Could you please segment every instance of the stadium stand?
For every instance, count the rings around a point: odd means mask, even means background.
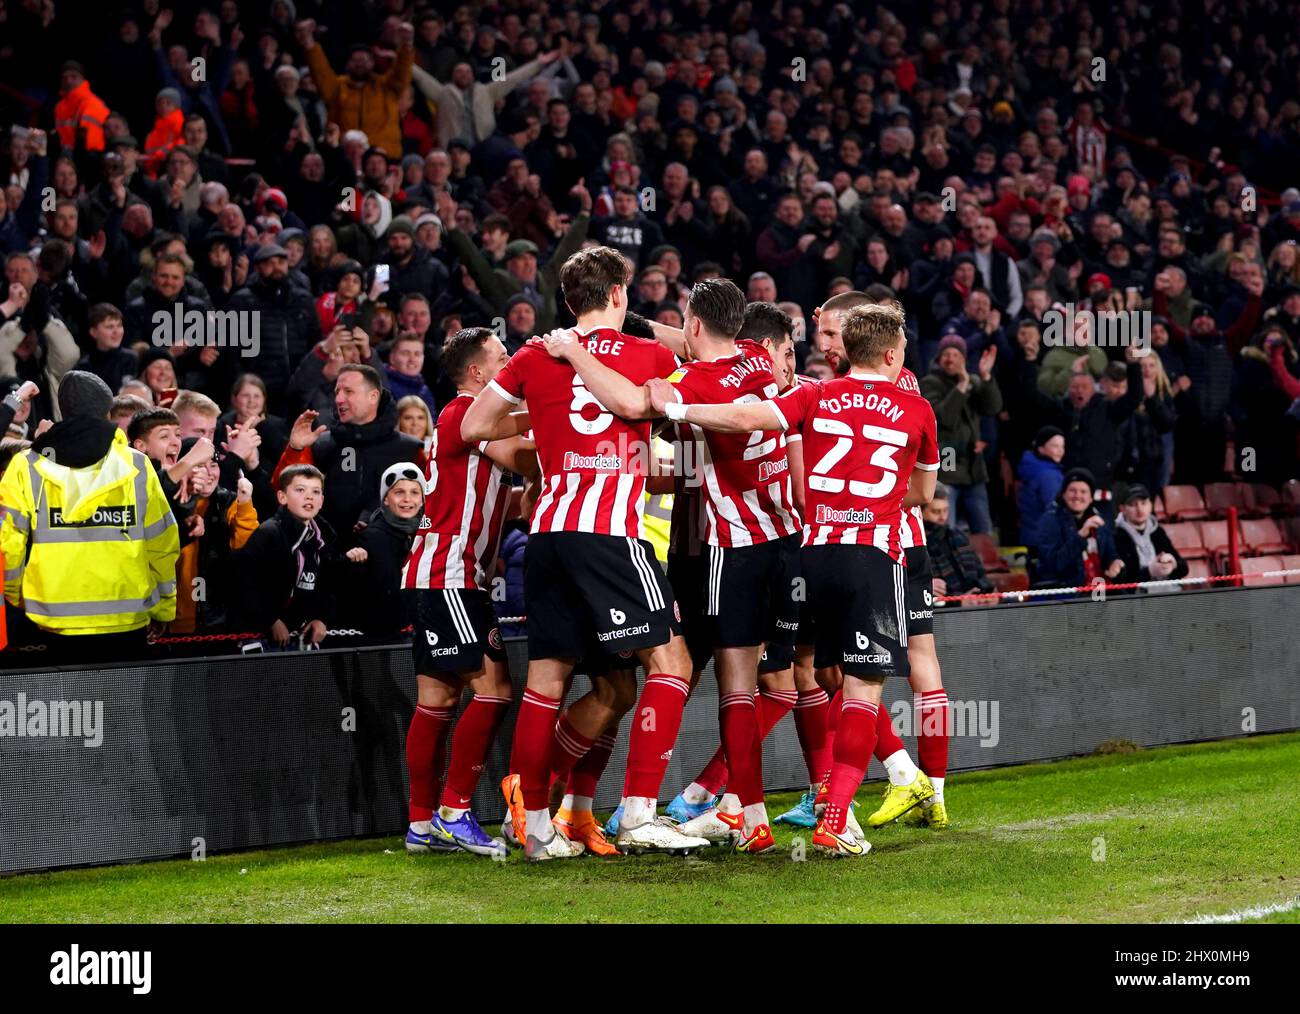
[[[1126,8],[1103,22],[1086,7],[1023,3],[746,6],[566,3],[446,7],[421,0],[369,5],[261,3],[85,5],[9,4],[0,77],[0,246],[7,274],[0,315],[6,495],[21,503],[33,454],[97,445],[69,425],[59,391],[72,368],[103,379],[139,474],[156,471],[179,531],[179,548],[129,622],[151,631],[154,655],[238,650],[270,632],[242,630],[238,589],[258,587],[268,560],[251,534],[282,516],[277,482],[289,465],[312,464],[324,475],[322,522],[306,521],[321,567],[311,615],[281,648],[393,640],[406,628],[354,590],[358,549],[399,546],[412,519],[394,517],[379,478],[393,464],[426,462],[434,419],[458,394],[440,359],[447,338],[468,325],[495,328],[511,353],[537,332],[575,321],[558,292],[558,269],[573,252],[600,243],[618,249],[633,265],[631,308],[657,323],[679,323],[692,284],[717,273],[794,313],[799,371],[829,373],[814,314],[830,295],[855,287],[906,309],[909,365],[934,403],[950,448],[940,480],[958,491],[948,524],[977,528],[970,541],[998,591],[1038,587],[1036,553],[1018,515],[1025,483],[1017,466],[1046,426],[1065,437],[1062,458],[1032,462],[1045,490],[1067,469],[1087,468],[1096,484],[1095,510],[1112,527],[1125,491],[1139,483],[1154,495],[1155,517],[1196,572],[1282,556],[1300,546],[1300,188],[1300,123],[1291,100],[1296,29],[1247,6],[1213,5],[1198,19],[1173,0]],[[113,633],[88,619],[52,626],[41,605],[40,563],[6,572],[9,647],[56,655],[67,632]],[[1077,316],[1129,312],[1148,348],[1060,330],[1067,308]],[[515,521],[494,577],[518,591],[526,532]],[[24,555],[22,517],[6,517],[5,556]],[[171,583],[204,604],[169,612]],[[1203,58],[1212,40],[1237,39],[1215,60]]]

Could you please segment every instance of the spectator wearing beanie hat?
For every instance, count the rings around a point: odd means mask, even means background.
[[[150,177],[157,178],[165,163],[168,154],[175,147],[183,143],[184,114],[181,108],[181,96],[178,88],[166,87],[158,92],[155,101],[155,122],[145,141],[143,163],[145,170]]]
[[[1037,548],[1037,531],[1043,515],[1060,492],[1064,474],[1061,464],[1065,454],[1066,442],[1064,431],[1054,425],[1040,428],[1034,439],[1032,447],[1025,450],[1017,469],[1018,490],[1017,505],[1019,511],[1021,541],[1032,549]]]
[[[343,572],[349,576],[342,584],[343,615],[348,616],[348,624],[361,630],[371,639],[378,641],[396,640],[413,619],[410,598],[413,593],[402,587],[401,576],[422,518],[426,489],[421,467],[402,461],[387,468],[380,479],[380,505],[369,517],[365,528],[359,533],[356,546],[344,554],[351,565]]]
[[[7,563],[5,593],[8,603],[22,608],[59,663],[138,658],[145,646],[145,626],[172,620],[176,606],[175,570],[178,548],[178,529],[150,460],[128,446],[125,434],[107,419],[114,397],[105,383],[93,374],[73,370],[64,375],[58,397],[61,420],[36,440],[31,449],[12,459],[0,483],[3,518],[0,522],[0,548]],[[113,519],[109,524],[84,524],[97,516]]]
[[[379,263],[388,263],[390,270],[388,293],[398,299],[407,294],[420,294],[430,298],[435,294],[446,293],[450,283],[450,276],[446,267],[425,247],[417,243],[414,223],[405,215],[398,215],[392,221],[384,237],[386,249],[378,256]]]
[[[1039,525],[1037,539],[1039,554],[1037,570],[1037,585],[1051,587],[1069,587],[1090,585],[1099,578],[1116,580],[1125,568],[1115,543],[1113,530],[1093,504],[1097,481],[1087,468],[1073,468],[1065,473],[1061,491],[1045,513]]]
[[[938,478],[953,491],[949,523],[955,528],[960,513],[968,522],[972,533],[985,534],[992,530],[987,491],[988,472],[983,453],[985,442],[981,437],[981,417],[993,418],[1002,410],[1002,397],[992,371],[997,355],[996,346],[990,346],[982,353],[978,364],[979,376],[971,377],[966,369],[967,343],[958,335],[950,334],[941,339],[935,364],[920,383],[921,392],[935,410],[939,445],[947,452],[943,457],[944,468]]]

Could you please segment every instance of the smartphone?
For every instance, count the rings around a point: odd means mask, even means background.
[[[390,275],[390,269],[388,264],[378,264],[375,269],[375,281],[383,285],[386,289],[389,283]]]
[[[159,394],[157,400],[158,407],[169,407],[175,400],[178,395],[178,389],[166,389]]]
[[[351,330],[359,326],[360,320],[360,315],[356,313],[342,313],[337,319],[337,326]]]

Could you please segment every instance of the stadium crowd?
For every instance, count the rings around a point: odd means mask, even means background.
[[[0,348],[5,577],[11,642],[66,646],[70,634],[96,634],[95,659],[140,650],[145,627],[170,636],[244,631],[264,649],[316,646],[335,627],[393,639],[412,622],[397,581],[420,521],[435,421],[463,385],[468,364],[445,350],[464,328],[493,328],[508,351],[575,318],[560,292],[560,267],[578,250],[604,244],[632,263],[631,309],[651,322],[680,328],[689,293],[703,278],[732,278],[753,302],[777,303],[794,321],[798,372],[829,379],[815,311],[830,298],[854,290],[907,311],[906,363],[938,418],[941,494],[924,511],[940,594],[990,588],[967,534],[1029,547],[1037,580],[1063,586],[1187,573],[1149,508],[1170,480],[1198,485],[1237,475],[1276,486],[1300,474],[1300,188],[1300,62],[1295,23],[1278,3],[929,2],[919,4],[566,2],[442,6],[401,0],[223,0],[206,5],[153,0],[89,10],[62,0],[0,1],[1,246],[5,259]],[[148,565],[110,589],[91,587],[89,560],[114,560],[137,531]],[[502,550],[502,615],[516,614],[524,525],[514,521]],[[1089,313],[1130,311],[1151,343],[1103,343]],[[61,496],[60,532],[30,560],[42,497]],[[131,515],[100,516],[105,490],[137,482]],[[112,459],[88,486],[77,475]]]

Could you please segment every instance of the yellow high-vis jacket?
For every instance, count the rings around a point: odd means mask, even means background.
[[[152,620],[171,621],[176,613],[176,569],[179,546],[178,529],[154,467],[145,455],[129,447],[124,433],[118,430],[104,458],[89,467],[71,468],[31,450],[15,456],[0,480],[0,546],[5,562],[5,599],[23,608],[32,621],[47,631],[67,635],[111,634],[139,629]]]

